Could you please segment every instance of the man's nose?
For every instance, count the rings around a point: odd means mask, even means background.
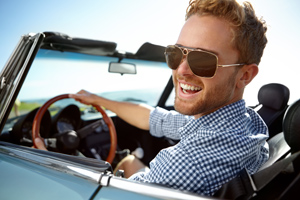
[[[186,56],[184,56],[179,66],[178,65],[177,73],[181,74],[182,75],[193,75],[193,73],[190,68],[187,61]]]

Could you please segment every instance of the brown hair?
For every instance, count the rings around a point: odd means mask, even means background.
[[[265,21],[261,19],[258,19],[252,6],[249,2],[244,2],[242,5],[234,0],[190,0],[186,15],[186,20],[191,16],[195,14],[202,15],[211,15],[222,18],[229,22],[231,24],[233,33],[233,38],[232,43],[234,48],[236,48],[239,52],[239,62],[250,64],[254,63],[259,64],[265,47],[267,43],[266,33],[267,27]]]

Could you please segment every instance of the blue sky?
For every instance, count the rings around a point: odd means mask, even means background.
[[[0,70],[3,67],[18,41],[21,35],[31,32],[54,31],[65,33],[73,37],[83,37],[100,40],[113,41],[118,43],[117,49],[135,52],[139,46],[146,42],[163,45],[174,44],[176,41],[180,30],[184,22],[185,11],[188,4],[188,0],[99,0],[53,0],[49,1],[31,0],[1,0],[0,3]],[[263,16],[268,25],[268,30],[267,34],[269,42],[265,50],[260,67],[260,73],[247,88],[245,94],[245,99],[253,105],[257,102],[257,92],[262,85],[273,82],[282,83],[289,87],[291,92],[291,101],[300,98],[300,93],[298,90],[299,71],[300,63],[298,60],[300,51],[300,16],[299,11],[300,5],[300,1],[296,0],[250,0],[259,16]]]

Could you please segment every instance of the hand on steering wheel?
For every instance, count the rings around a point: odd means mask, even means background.
[[[49,107],[55,102],[59,100],[69,98],[69,94],[64,94],[55,97],[47,101],[38,111],[34,119],[32,129],[32,138],[34,145],[34,147],[41,149],[46,149],[45,145],[44,140],[40,135],[39,133],[41,120],[44,114]],[[106,123],[109,129],[110,137],[110,149],[109,154],[106,160],[107,162],[112,163],[113,160],[115,156],[115,153],[117,145],[117,139],[115,127],[110,117],[108,117],[104,110],[99,106],[97,105],[92,105],[102,114],[104,122]],[[78,131],[78,133],[77,133],[73,131],[71,135],[76,137],[77,140],[77,134],[78,134],[78,138],[83,138],[87,136],[87,135],[82,133],[84,132],[80,130],[82,130],[87,128],[88,127],[84,127]],[[40,142],[41,140],[42,144],[38,142]],[[40,141],[37,139],[38,137]]]

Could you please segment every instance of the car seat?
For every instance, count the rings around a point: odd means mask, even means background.
[[[288,106],[287,104],[288,104],[290,94],[289,89],[285,86],[281,84],[277,83],[270,83],[272,84],[267,84],[262,86],[259,91],[258,94],[258,100],[259,104],[251,108],[257,108],[261,106],[257,112],[262,118],[268,127],[269,129],[269,134],[270,138],[279,133],[282,131],[282,124],[283,116]]]
[[[213,196],[225,199],[294,199],[299,197],[300,179],[300,108],[300,99],[290,105],[284,115],[282,126],[283,128],[283,135],[286,143],[290,148],[290,154],[275,163],[252,175],[248,174],[247,170],[242,170],[238,176],[222,186],[222,188]]]
[[[281,132],[271,138],[267,141],[269,145],[269,158],[267,162],[263,164],[259,170],[257,171],[260,171],[270,166],[276,162],[277,161],[283,158],[288,155],[291,151],[291,149],[290,147],[285,140],[283,131]]]
[[[290,105],[285,114],[283,122],[283,127],[284,137],[286,141],[291,148],[291,152],[294,153],[300,151],[300,99]]]
[[[298,151],[300,151],[300,133],[298,133],[300,129],[300,114],[298,110],[300,110],[300,98],[299,100],[295,102],[289,107],[284,116],[283,122],[282,124],[283,128],[283,132],[279,133],[270,139],[268,140],[269,148],[269,159],[259,170],[259,171],[264,169],[270,166],[277,161],[285,157],[288,153],[292,153]]]

